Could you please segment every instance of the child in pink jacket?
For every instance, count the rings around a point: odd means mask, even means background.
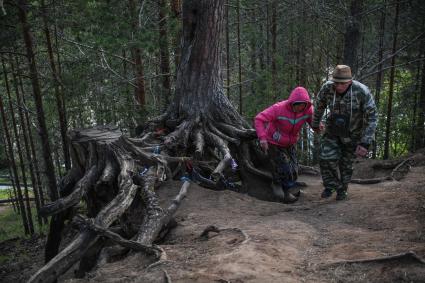
[[[291,93],[288,99],[277,103],[260,112],[255,118],[255,126],[262,150],[269,156],[271,162],[273,179],[272,183],[273,193],[285,203],[291,203],[297,201],[297,198],[290,193],[289,189],[294,186],[298,176],[298,164],[295,146],[299,138],[299,133],[303,125],[307,123],[311,126],[313,113],[313,109],[308,92],[304,87],[296,87]]]

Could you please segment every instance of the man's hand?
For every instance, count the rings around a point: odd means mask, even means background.
[[[268,150],[268,146],[269,148],[267,140],[260,140],[260,147],[262,148],[263,152],[267,154]]]
[[[322,123],[324,122],[320,122],[319,127],[315,127],[313,128],[312,126],[312,128],[315,133],[322,133],[324,131],[325,127],[326,126]]]
[[[362,145],[358,144],[355,153],[357,157],[366,157],[366,156],[368,153],[368,149]]]

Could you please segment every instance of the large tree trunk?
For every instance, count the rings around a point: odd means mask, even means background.
[[[344,55],[343,60],[344,64],[349,65],[352,69],[354,75],[357,70],[357,51],[360,39],[360,27],[361,15],[363,0],[352,0],[350,7],[350,14],[348,17],[346,25],[346,30],[344,36]]]

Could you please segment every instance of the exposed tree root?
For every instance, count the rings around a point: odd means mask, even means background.
[[[374,184],[389,180],[393,180],[392,179],[390,176],[386,176],[386,177],[377,178],[365,179],[353,179],[352,178],[351,183],[362,184]]]
[[[230,189],[246,193],[265,200],[279,201],[269,187],[271,176],[267,166],[267,159],[252,140],[254,136],[252,130],[236,120],[231,123],[223,121],[214,124],[206,118],[198,116],[189,121],[183,120],[174,127],[159,131],[150,128],[139,138],[130,138],[123,136],[117,128],[99,127],[71,132],[73,168],[61,181],[60,186],[62,198],[42,208],[43,215],[56,215],[75,206],[84,200],[87,207],[87,215],[74,218],[80,229],[80,234],[64,249],[34,275],[28,282],[52,282],[77,262],[93,254],[92,250],[104,249],[98,253],[97,266],[101,266],[116,254],[124,254],[131,250],[154,256],[157,260],[150,268],[163,262],[161,250],[153,244],[170,221],[186,194],[191,181],[211,189]],[[167,208],[161,208],[155,190],[161,183],[172,178],[180,178],[183,182],[180,192]],[[407,159],[396,164],[391,176],[374,179],[352,180],[359,183],[374,183],[395,178],[409,169],[411,160]],[[236,228],[220,229],[215,227],[217,233],[229,230],[240,232],[244,239],[241,243],[246,243],[249,239],[245,232]],[[317,174],[317,169],[301,165],[299,170],[303,173]],[[105,247],[105,240],[118,245],[122,248]],[[111,224],[121,229],[120,235],[110,229]],[[160,119],[159,124],[164,125],[171,123]],[[206,229],[203,234],[208,238],[208,233],[214,231]],[[168,120],[171,115],[164,115]]]
[[[329,263],[328,265],[339,265],[350,264],[365,263],[378,262],[382,262],[396,260],[410,259],[421,264],[425,264],[425,261],[421,258],[416,255],[417,254],[412,251],[408,252],[394,255],[375,258],[366,259],[352,260],[348,260]]]
[[[164,278],[166,283],[170,283],[172,282],[171,278],[167,272],[166,270],[162,269],[162,270],[164,274]]]
[[[372,167],[374,168],[393,169],[390,175],[385,177],[365,179],[352,179],[350,183],[363,184],[374,184],[379,183],[385,181],[399,180],[403,178],[408,171],[409,171],[413,161],[413,157],[402,160],[386,161],[374,164]]]
[[[88,217],[78,216],[74,219],[80,228],[80,234],[70,244],[30,278],[29,282],[52,282],[60,275],[64,273],[74,264],[83,258],[90,247],[100,240],[99,235],[103,240],[108,239],[126,248],[153,255],[157,258],[161,258],[161,250],[152,244],[161,230],[170,220],[185,196],[190,183],[185,181],[179,194],[173,201],[169,208],[164,210],[160,207],[154,190],[155,184],[164,180],[169,171],[169,164],[188,160],[189,158],[175,158],[145,151],[121,134],[117,128],[104,128],[100,127],[71,133],[74,155],[73,163],[75,168],[71,170],[61,183],[62,192],[68,192],[69,195],[43,207],[44,215],[52,215],[57,214],[79,203],[82,198],[86,201]],[[108,229],[110,225],[118,221],[124,229],[131,223],[122,222],[122,217],[130,207],[139,207],[139,211],[144,211],[144,216],[138,233],[134,236],[134,240],[124,238]],[[144,206],[133,201],[137,193]]]
[[[211,236],[208,235],[212,232],[217,233],[219,233],[225,231],[235,231],[241,234],[244,238],[244,240],[239,244],[241,245],[246,243],[249,241],[249,237],[244,231],[239,228],[219,228],[213,225],[211,225],[206,227],[199,237],[202,239],[209,239],[218,235],[218,234]]]
[[[162,251],[158,248],[154,246],[147,246],[140,243],[136,241],[128,240],[125,239],[118,234],[111,231],[98,225],[94,224],[92,219],[87,219],[85,216],[77,215],[74,219],[74,223],[80,226],[82,230],[84,229],[91,230],[95,232],[100,236],[106,237],[111,240],[115,243],[132,250],[137,251],[143,252],[150,255],[154,255],[155,257],[160,258]]]

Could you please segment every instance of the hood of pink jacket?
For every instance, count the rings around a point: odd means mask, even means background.
[[[293,111],[292,108],[292,104],[296,102],[303,102],[307,103],[306,110],[310,108],[312,104],[307,90],[303,87],[296,87],[290,94],[290,95],[287,101],[289,102],[287,104],[288,110]]]

